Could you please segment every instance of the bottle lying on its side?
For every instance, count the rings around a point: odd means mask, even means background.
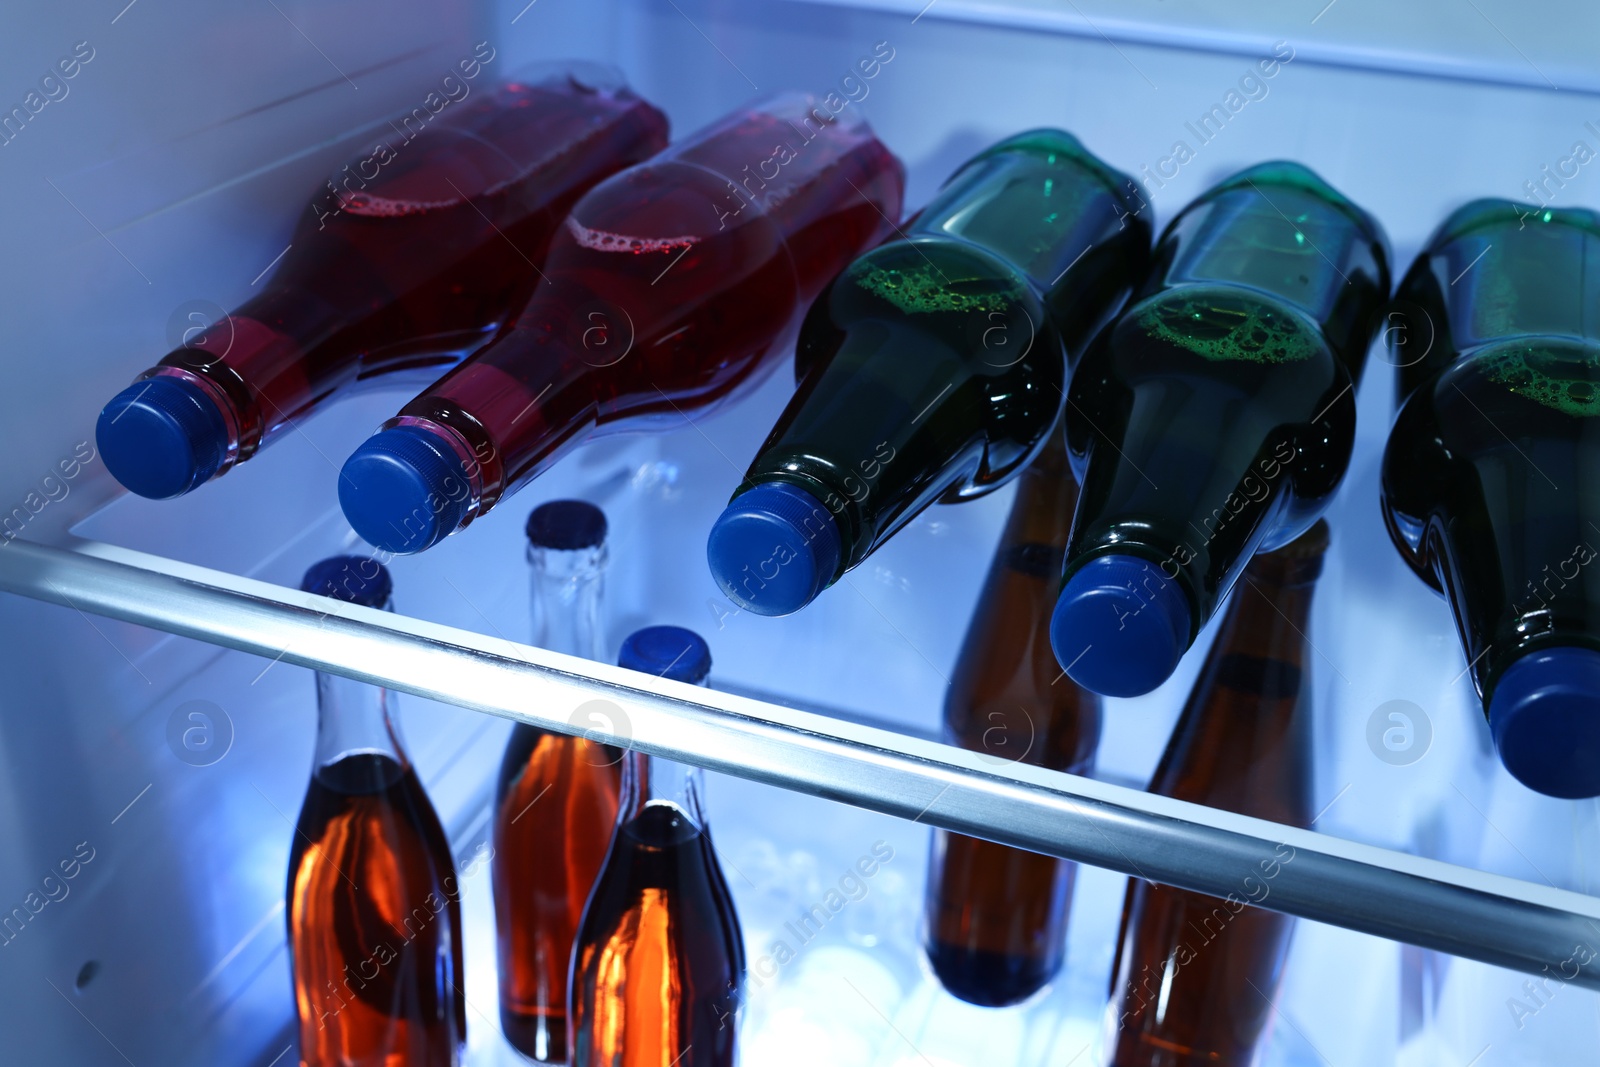
[[[529,303],[501,335],[404,407],[348,459],[339,480],[341,505],[353,528],[370,543],[396,553],[420,552],[482,515],[588,437],[622,430],[674,425],[756,383],[784,352],[797,315],[835,273],[890,226],[900,211],[904,169],[860,119],[836,118],[808,97],[788,93],[740,110],[641,164],[614,176],[581,198],[560,229]]]
[[[1479,200],[1458,210],[1441,225],[1402,282],[1392,337],[1405,400],[1389,438],[1382,469],[1383,512],[1394,543],[1414,572],[1447,597],[1503,765],[1525,785],[1554,797],[1585,798],[1600,795],[1600,566],[1592,566],[1600,548],[1600,230],[1600,213],[1569,208],[1530,213],[1508,200]]]
[[[1302,165],[1277,161],[1248,168],[1205,193],[1171,221],[1156,248],[1154,269],[1134,303],[1092,346],[1074,373],[1065,419],[1080,495],[1051,633],[1056,657],[1076,682],[1102,695],[1128,697],[1150,692],[1168,678],[1255,553],[1280,547],[1306,531],[1327,508],[1348,467],[1355,435],[1355,390],[1390,282],[1385,237],[1376,221]]]
[[[319,405],[363,380],[408,371],[436,375],[491,336],[531,290],[553,233],[577,198],[608,175],[652,155],[667,143],[667,119],[605,71],[573,68],[476,88],[437,114],[423,108],[378,127],[379,141],[336,174],[302,214],[287,249],[258,295],[212,324],[187,329],[178,347],[105,406],[97,425],[98,447],[114,477],[138,495],[160,499],[182,495],[242,462]]]
[[[797,348],[798,391],[767,438],[708,540],[708,564],[721,590],[743,608],[766,616],[788,615],[808,604],[930,504],[978,497],[1006,483],[1032,460],[1060,413],[1068,361],[1118,308],[1145,269],[1151,235],[1130,179],[1109,168],[1066,132],[1036,129],[998,143],[964,164],[927,206],[890,241],[859,258],[819,297],[805,320]]]

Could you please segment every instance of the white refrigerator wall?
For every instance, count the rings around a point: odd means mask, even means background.
[[[494,5],[253,0],[216,4],[117,1],[0,17],[1,107],[23,106],[45,72],[87,40],[94,55],[0,148],[6,372],[0,499],[35,540],[81,535],[292,585],[316,557],[356,547],[333,499],[336,465],[410,394],[394,387],[333,407],[220,481],[174,503],[120,497],[96,460],[64,476],[104,401],[168,349],[189,301],[236,305],[286,244],[296,210],[374,121],[421,98],[456,60],[487,39],[502,70],[531,59],[589,58],[613,64],[684,133],[761,92],[797,88],[850,100],[908,165],[913,209],[970,153],[1028,126],[1060,125],[1120,169],[1157,175],[1145,188],[1158,225],[1219,177],[1267,157],[1301,159],[1381,219],[1393,242],[1397,275],[1446,211],[1474,196],[1524,197],[1541,180],[1561,203],[1596,204],[1600,185],[1572,160],[1576,141],[1600,150],[1600,96],[1507,71],[1567,71],[1506,4],[1474,4],[1513,36],[1475,32],[1477,81],[1358,69],[1381,3],[1276,5],[1267,31],[1142,44],[1105,4],[1068,5],[1076,13],[976,0],[883,10],[782,0],[510,0]],[[308,672],[9,597],[0,601],[0,914],[25,913],[0,942],[0,1016],[7,1060],[44,1064],[268,1064],[288,1049],[291,1014],[281,906],[290,834],[309,770],[314,713]],[[650,621],[694,626],[713,645],[715,683],[932,733],[965,624],[1011,495],[929,512],[804,613],[778,621],[733,613],[705,573],[703,535],[787,398],[787,365],[743,403],[655,438],[622,438],[589,446],[462,536],[394,567],[400,611],[516,641],[528,633],[520,523],[534,504],[564,494],[595,499],[613,519],[609,642]],[[1376,347],[1361,391],[1358,455],[1331,519],[1335,537],[1311,635],[1317,651],[1320,830],[1592,893],[1597,807],[1538,799],[1498,770],[1445,606],[1400,565],[1377,518],[1377,466],[1392,402],[1391,370]],[[754,990],[746,1016],[747,1064],[1061,1063],[1092,1060],[1124,879],[1093,870],[1079,878],[1067,974],[1025,1009],[982,1013],[939,994],[915,956],[927,828],[721,778],[710,783],[713,820],[756,963],[791,919],[881,839],[896,852],[868,893],[794,963]],[[1594,1048],[1598,1000],[1574,988],[1532,1002],[1520,976],[1301,923],[1267,1053],[1268,1063],[1544,1064]],[[420,701],[401,700],[408,742],[460,856],[476,843],[505,723]],[[1208,635],[1169,684],[1139,701],[1108,701],[1102,775],[1143,783],[1196,674]],[[495,1063],[493,968],[482,874],[469,879],[469,1023],[476,1058]],[[169,734],[198,708],[232,745],[210,766],[183,762]],[[1128,4],[1124,23],[1165,12],[1206,23],[1205,4]],[[1245,102],[1204,142],[1189,128],[1233,91]],[[1424,36],[1393,43],[1386,65],[1449,48]],[[870,81],[845,80],[883,41],[894,55]]]

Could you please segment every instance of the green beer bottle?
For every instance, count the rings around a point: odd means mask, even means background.
[[[1600,214],[1579,208],[1523,212],[1510,200],[1478,200],[1456,211],[1437,230],[1403,281],[1390,334],[1401,375],[1404,403],[1388,441],[1382,469],[1383,513],[1394,543],[1416,573],[1447,598],[1503,764],[1525,785],[1551,796],[1600,796],[1600,567],[1593,567],[1600,541]]]
[[[1155,251],[1154,267],[1137,301],[1093,344],[1074,374],[1066,415],[1068,443],[1082,488],[1051,632],[1055,654],[1066,672],[1083,687],[1108,696],[1140,696],[1165,682],[1255,553],[1280,548],[1308,529],[1326,508],[1346,471],[1355,436],[1355,388],[1389,283],[1385,237],[1374,220],[1303,165],[1278,161],[1246,169],[1203,194],[1170,223]]]
[[[1126,298],[1147,263],[1151,233],[1136,186],[1060,130],[1035,130],[1002,141],[965,163],[899,236],[857,259],[818,297],[803,325],[797,348],[798,389],[708,538],[708,563],[720,587],[741,607],[767,616],[800,610],[928,505],[974,498],[1005,484],[1036,455],[1062,406],[1068,355],[1075,357]]]

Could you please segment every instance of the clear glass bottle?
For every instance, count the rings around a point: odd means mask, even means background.
[[[567,981],[572,945],[587,897],[601,866],[615,819],[622,782],[620,749],[518,723],[509,740],[499,773],[493,830],[492,880],[496,912],[501,1026],[507,1041],[529,1058],[545,1063],[567,1063]],[[558,499],[534,509],[527,524],[535,646],[596,661],[603,658],[601,612],[608,526],[603,511],[588,502]]]
[[[742,932],[727,883],[717,861],[701,799],[703,775],[699,769],[630,751],[624,760],[623,791],[610,850],[586,908],[572,959],[571,1030],[574,1067],[730,1067],[737,1062],[737,1027],[728,1006],[740,1004],[745,968]],[[702,638],[680,627],[656,626],[637,631],[624,642],[619,665],[689,684],[703,684],[710,670],[710,653]]]
[[[299,1020],[302,1067],[435,1067],[459,1064],[466,1033],[459,891],[447,838],[404,750],[386,689],[318,672],[319,723],[313,774],[295,831],[285,898],[292,974]],[[325,559],[306,571],[304,591],[392,611],[390,575],[372,558],[345,556]]]

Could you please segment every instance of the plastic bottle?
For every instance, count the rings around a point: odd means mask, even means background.
[[[1151,234],[1130,180],[1106,166],[1066,132],[1037,129],[999,142],[963,165],[928,206],[892,240],[856,260],[815,303],[804,324],[797,350],[798,391],[767,438],[708,540],[708,564],[721,589],[741,607],[768,616],[800,610],[930,504],[975,498],[1006,483],[1034,457],[1060,412],[1067,371],[1062,344],[1073,356],[1120,305],[1145,269]]]
[[[605,177],[654,153],[667,144],[667,119],[604,69],[573,68],[477,86],[455,78],[463,95],[437,112],[421,107],[377,128],[378,142],[341,168],[314,196],[260,293],[215,323],[195,322],[177,348],[106,405],[96,426],[99,449],[113,475],[133,493],[158,499],[183,495],[242,462],[321,404],[364,380],[409,371],[436,375],[491,336],[531,290],[553,233],[577,198]],[[470,59],[460,69],[482,72],[484,64]]]
[[[1066,416],[1068,444],[1082,489],[1051,634],[1058,661],[1080,685],[1107,696],[1140,696],[1165,682],[1255,553],[1281,547],[1305,531],[1327,507],[1346,472],[1355,438],[1355,389],[1390,281],[1385,237],[1375,221],[1304,166],[1279,161],[1248,168],[1203,194],[1170,223],[1155,251],[1155,265],[1136,302],[1097,340],[1074,373]]]
[[[352,526],[365,540],[393,552],[419,552],[473,521],[589,437],[622,430],[674,425],[756,383],[784,352],[798,313],[835,273],[890,226],[900,211],[904,169],[859,118],[834,117],[808,97],[789,93],[740,110],[653,158],[602,183],[576,205],[553,243],[540,285],[511,328],[407,405],[346,462],[340,480],[340,501]]]

